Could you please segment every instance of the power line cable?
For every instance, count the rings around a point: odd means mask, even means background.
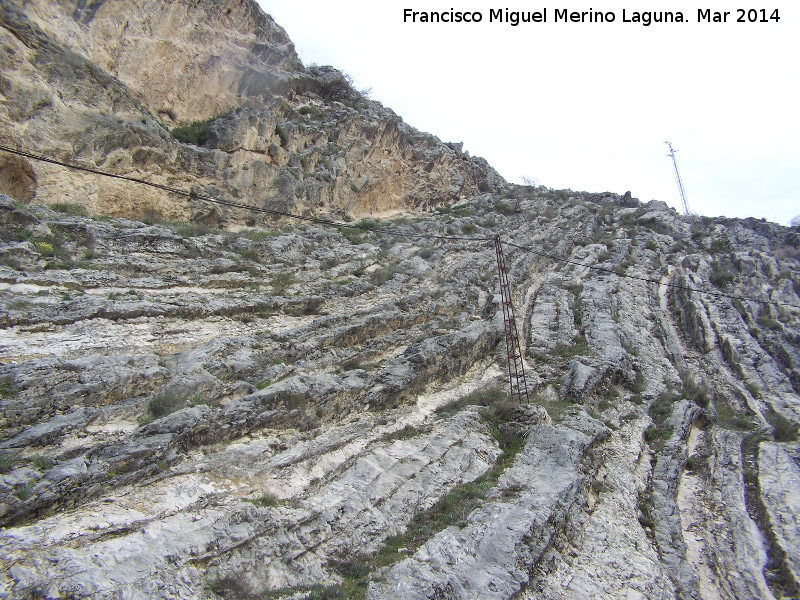
[[[52,158],[0,145],[0,150],[31,159],[102,176],[140,184],[185,197],[233,208],[299,220],[316,224],[349,229],[356,229],[370,232],[415,239],[430,239],[471,242],[493,242],[495,237],[473,237],[404,232],[357,223],[349,224],[316,217],[309,217],[217,198],[210,196],[187,191],[129,176],[112,173],[98,169],[62,161]],[[572,260],[559,257],[525,246],[504,241],[506,245],[559,262],[578,266],[599,272],[661,285],[670,288],[706,294],[720,298],[725,298],[771,305],[778,305],[775,301],[758,299],[670,283],[664,283],[660,280],[623,273],[604,267],[588,265]],[[800,308],[797,304],[781,303],[794,308]]]

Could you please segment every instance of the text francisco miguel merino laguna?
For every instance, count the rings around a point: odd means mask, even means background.
[[[549,14],[547,7],[537,11],[511,11],[507,9],[489,9],[488,22],[506,23],[516,27],[521,23],[548,23],[548,16],[553,16],[553,22],[592,23],[613,23],[618,19],[615,11],[571,11],[567,9],[556,9]],[[756,23],[779,22],[778,9],[736,9],[737,16],[728,21],[731,11],[714,11],[710,9],[697,9],[697,22],[713,23],[744,22]],[[403,23],[480,23],[485,19],[482,11],[419,11],[407,8],[403,12]],[[623,8],[621,23],[638,23],[645,26],[655,23],[684,23],[689,21],[682,11],[629,11]]]

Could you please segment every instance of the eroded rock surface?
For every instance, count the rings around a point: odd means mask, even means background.
[[[657,201],[644,205],[626,194],[592,194],[508,185],[484,162],[417,130],[359,92],[335,69],[301,66],[286,33],[251,2],[0,2],[0,140],[61,158],[272,210],[345,221],[353,227],[275,219],[6,156],[0,166],[0,447],[0,598],[172,599],[337,598],[717,599],[790,597],[798,593],[800,446],[800,232],[761,221],[683,217]],[[529,399],[508,401],[506,351],[492,237],[501,233],[525,362]],[[191,131],[167,131],[198,120]]]

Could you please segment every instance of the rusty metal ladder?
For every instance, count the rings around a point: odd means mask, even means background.
[[[497,265],[499,278],[504,321],[504,329],[507,351],[508,373],[510,399],[527,402],[529,397],[520,343],[511,296],[510,288],[500,236],[496,235],[494,239],[497,259]]]

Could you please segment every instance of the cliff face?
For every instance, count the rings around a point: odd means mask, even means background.
[[[425,209],[505,186],[505,182],[485,161],[464,156],[459,145],[446,144],[405,124],[397,115],[353,89],[345,76],[331,68],[303,68],[286,33],[252,2],[97,2],[2,3],[2,77],[3,111],[0,115],[0,141],[81,164],[247,204],[306,214],[388,214],[409,209]],[[59,168],[6,159],[0,190],[24,199],[75,201],[100,214],[129,215],[156,210],[173,219],[198,220],[221,225],[246,222],[251,216],[185,202],[120,183],[78,175]],[[170,137],[168,129],[196,124],[189,136]]]
[[[767,599],[797,595],[800,572],[800,231],[761,221],[683,217],[659,201],[643,205],[629,195],[593,194],[506,185],[486,164],[411,128],[381,106],[360,97],[334,69],[302,68],[282,30],[248,3],[2,2],[2,142],[263,206],[340,215],[429,207],[463,195],[463,201],[342,229],[291,222],[232,228],[260,217],[181,200],[1,154],[0,291],[0,598],[213,599],[300,598]],[[502,233],[531,398],[524,402],[507,400],[506,351],[492,235]],[[160,73],[135,55],[154,51],[162,37],[175,47],[175,78],[190,72],[180,88],[149,96]],[[202,147],[179,142],[158,123],[166,96],[178,123],[227,110],[206,125]],[[219,84],[212,95],[183,89],[205,75]]]

